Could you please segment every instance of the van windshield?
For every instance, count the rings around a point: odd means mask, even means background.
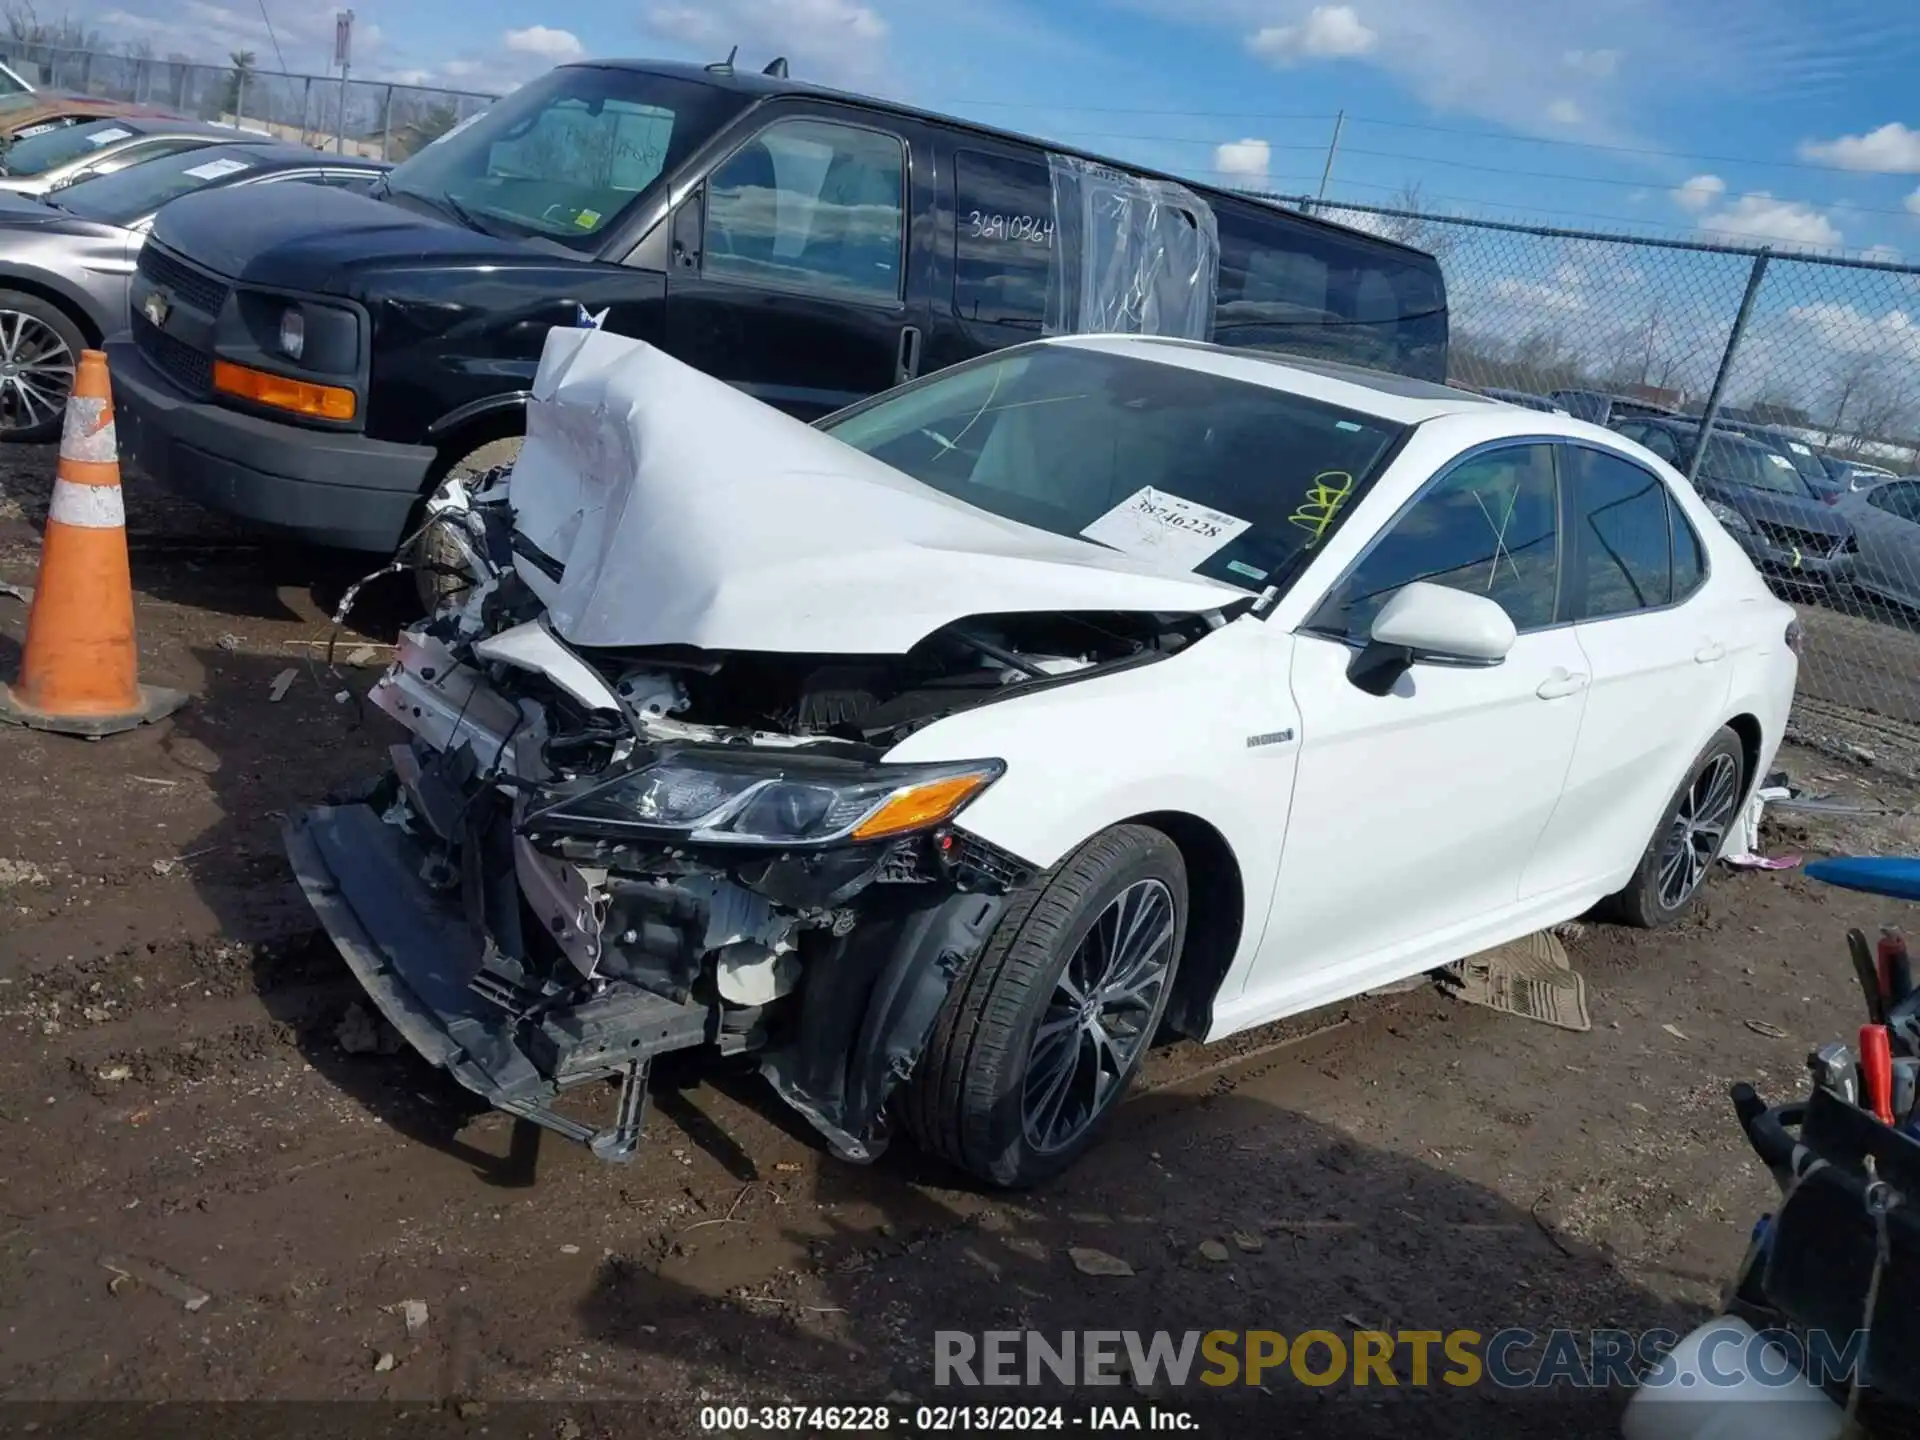
[[[541,236],[580,251],[596,250],[605,231],[689,153],[746,104],[746,97],[699,82],[617,68],[583,65],[558,68],[506,96],[469,121],[450,130],[390,172],[388,194],[419,200],[471,228],[511,237]]]
[[[1116,548],[1164,569],[1195,573],[1255,592],[1289,582],[1374,474],[1403,431],[1397,424],[1298,394],[1196,369],[1068,344],[1041,344],[1007,351],[945,371],[819,422],[834,438],[956,499],[1015,522]]]

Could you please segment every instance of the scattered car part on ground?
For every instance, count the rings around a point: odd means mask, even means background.
[[[380,163],[328,155],[300,146],[250,140],[228,131],[229,140],[212,146],[204,143],[61,188],[43,197],[0,194],[0,440],[41,440],[56,435],[78,352],[128,327],[128,287],[157,211],[179,196],[209,188],[243,187],[257,200],[259,185],[299,182],[314,186],[366,185],[383,172]],[[172,289],[161,286],[147,296],[155,313],[166,313],[176,303]],[[129,418],[121,414],[123,435]]]
[[[376,195],[285,207],[208,195],[168,210],[149,253],[167,273],[135,281],[133,334],[111,352],[122,411],[140,419],[133,457],[156,483],[251,524],[333,546],[385,553],[418,524],[424,497],[488,446],[519,433],[547,327],[587,322],[639,338],[802,419],[815,419],[925,372],[1047,333],[1148,332],[1323,356],[1439,380],[1447,369],[1447,299],[1438,262],[1419,250],[1259,200],[920,110],[727,67],[597,61],[557,67],[399,165]],[[338,330],[337,344],[294,357],[258,340],[240,314],[297,302]],[[222,360],[276,375],[283,399],[328,390],[335,410],[223,394],[210,380]],[[157,323],[141,314],[149,283],[170,288],[176,305]]]
[[[1611,902],[1623,919],[1654,926],[1684,914],[1782,735],[1794,684],[1791,620],[1694,494],[1603,430],[1399,376],[1160,339],[1099,337],[1022,346],[944,370],[809,428],[644,344],[592,329],[552,330],[515,467],[444,487],[428,508],[471,583],[404,636],[371,700],[411,733],[365,803],[317,809],[290,822],[288,846],[305,891],[370,996],[412,1046],[496,1105],[624,1159],[637,1145],[650,1060],[683,1047],[758,1053],[763,1076],[847,1158],[870,1159],[902,1120],[922,1146],[994,1184],[1032,1184],[1070,1163],[1112,1111],[1161,1021],[1209,1040],[1428,970]],[[595,1129],[553,1108],[562,1090],[612,1078],[622,1086],[614,1120]],[[1559,541],[1561,506],[1588,516]]]

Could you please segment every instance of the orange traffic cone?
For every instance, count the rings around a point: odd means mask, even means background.
[[[0,685],[0,721],[68,734],[96,737],[128,730],[172,714],[187,698],[179,692],[139,684],[127,542],[108,368],[103,352],[83,350],[66,410],[57,471],[18,685]]]

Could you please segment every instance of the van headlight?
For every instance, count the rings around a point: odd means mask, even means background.
[[[297,361],[303,357],[305,341],[305,323],[303,313],[296,307],[289,307],[281,315],[278,330],[279,348],[287,357]]]
[[[871,764],[795,752],[695,746],[681,749],[608,779],[599,778],[528,812],[525,831],[632,837],[680,838],[694,842],[787,846],[820,846],[878,841],[932,828],[949,820],[1005,771],[1000,760],[915,765]]]

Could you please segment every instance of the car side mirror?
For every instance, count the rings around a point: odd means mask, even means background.
[[[1423,662],[1471,666],[1497,665],[1508,655],[1518,633],[1506,611],[1490,598],[1427,582],[1414,582],[1402,588],[1382,608],[1371,625],[1369,641],[1347,668],[1349,680],[1366,693],[1385,696],[1412,665]]]

